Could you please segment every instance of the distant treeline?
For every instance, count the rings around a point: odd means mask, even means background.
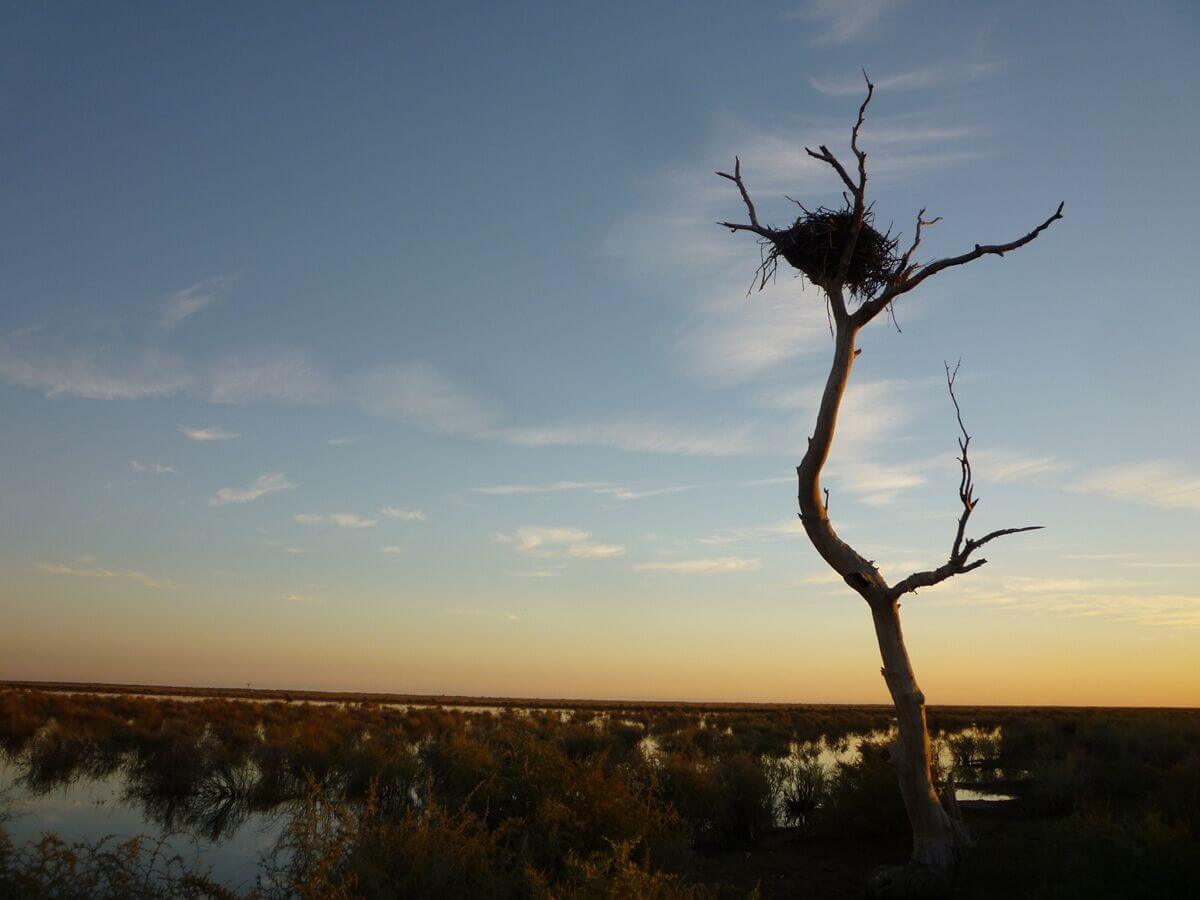
[[[0,680],[0,689],[54,692],[135,695],[154,697],[203,697],[266,701],[359,703],[535,709],[593,710],[673,710],[699,712],[754,710],[840,711],[861,710],[890,714],[891,704],[808,703],[556,698],[528,698],[364,692],[338,692],[293,689],[220,687]],[[1200,713],[1200,709],[1192,707],[1124,707],[1025,705],[982,705],[964,706],[928,706],[930,713],[971,717],[986,712],[998,715],[1048,712],[1085,713],[1094,711],[1112,714],[1125,712],[1135,714],[1147,711]]]

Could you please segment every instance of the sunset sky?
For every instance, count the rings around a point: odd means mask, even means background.
[[[903,601],[908,648],[930,703],[1200,704],[1200,303],[1194,270],[1200,197],[1200,8],[1192,3],[811,2],[767,4],[7,4],[0,13],[0,418],[0,678],[569,697],[872,702],[887,698],[867,607],[818,558],[797,526],[794,476],[832,348],[820,293],[786,271],[762,293],[747,294],[759,251],[713,222],[744,215],[734,186],[713,176],[738,154],[763,220],[784,224],[796,213],[784,193],[811,205],[839,203],[838,184],[803,145],[845,150],[866,67],[878,88],[863,133],[877,218],[909,236],[919,207],[945,218],[922,241],[924,260],[1018,237],[1066,202],[1066,217],[1024,250],[940,274],[897,305],[900,332],[880,318],[867,330],[827,477],[834,525],[892,579],[946,560],[957,514],[956,429],[941,367],[962,357],[958,396],[974,440],[978,531],[1031,523],[1047,529],[990,546],[988,566]]]

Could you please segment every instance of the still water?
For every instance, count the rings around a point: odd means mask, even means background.
[[[98,773],[79,769],[65,779],[43,779],[32,775],[26,759],[0,754],[0,822],[17,847],[53,832],[68,843],[108,841],[110,846],[138,836],[162,842],[168,856],[177,855],[231,889],[253,888],[262,871],[262,860],[270,853],[287,824],[287,805],[255,810],[238,801],[240,783],[253,783],[256,772],[249,770],[227,772],[201,795],[171,800],[139,793],[138,784],[120,765]],[[880,731],[790,745],[790,758],[818,761],[826,771],[855,760],[864,742],[879,743],[893,738],[892,732]],[[954,757],[953,738],[970,737],[975,745],[999,741],[999,731],[967,730],[934,743],[941,769],[970,775],[972,761]],[[984,790],[974,783],[956,790],[959,801],[1005,801],[1013,798],[1005,794]],[[640,745],[646,757],[652,760],[658,753],[655,738],[647,736]],[[499,712],[482,707],[472,712]],[[1004,774],[992,771],[993,778]]]
[[[43,789],[32,789],[23,783],[23,766],[0,760],[0,808],[6,815],[2,826],[16,846],[40,839],[47,831],[55,833],[68,843],[92,843],[108,838],[111,845],[139,836],[164,840],[164,850],[210,872],[214,879],[231,888],[248,888],[253,886],[260,869],[260,858],[273,847],[286,822],[283,814],[248,813],[240,823],[224,832],[215,840],[193,828],[172,830],[158,823],[130,793],[126,777],[120,773],[98,778],[85,778]]]

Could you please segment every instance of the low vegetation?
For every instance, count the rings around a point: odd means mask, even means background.
[[[116,776],[154,834],[187,833],[220,842],[255,816],[280,816],[284,825],[254,884],[226,884],[157,838],[70,844],[53,834],[19,845],[0,828],[0,897],[577,897],[854,896],[880,858],[905,859],[908,826],[889,759],[887,710],[873,707],[698,710],[692,707],[482,711],[360,703],[316,704],[203,698],[191,700],[3,689],[0,693],[0,751],[18,791],[34,795],[82,780]],[[988,709],[934,709],[930,714],[943,781],[952,769],[957,786],[1014,796],[1012,803],[962,804],[977,843],[960,875],[963,897],[1181,897],[1200,880],[1200,717],[1197,711]]]

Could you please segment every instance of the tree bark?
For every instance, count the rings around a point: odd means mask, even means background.
[[[873,599],[871,610],[883,665],[882,672],[896,711],[898,736],[893,746],[893,760],[901,793],[913,831],[912,863],[949,875],[957,866],[960,852],[958,831],[943,808],[934,787],[931,770],[932,760],[925,710],[925,698],[917,683],[903,639],[898,601],[883,594]]]
[[[899,615],[898,593],[888,585],[876,566],[839,538],[831,523],[819,476],[831,451],[842,399],[858,352],[855,346],[858,328],[845,309],[840,292],[835,290],[830,297],[836,320],[834,359],[822,395],[814,431],[798,470],[798,497],[802,522],[813,545],[825,561],[867,602],[872,614],[883,666],[881,670],[894,704],[898,728],[893,757],[898,783],[913,832],[913,848],[909,865],[879,870],[871,881],[877,896],[893,897],[935,895],[948,891],[960,854],[958,830],[941,805],[932,780],[931,749],[925,714],[925,698],[917,683],[904,642]]]

